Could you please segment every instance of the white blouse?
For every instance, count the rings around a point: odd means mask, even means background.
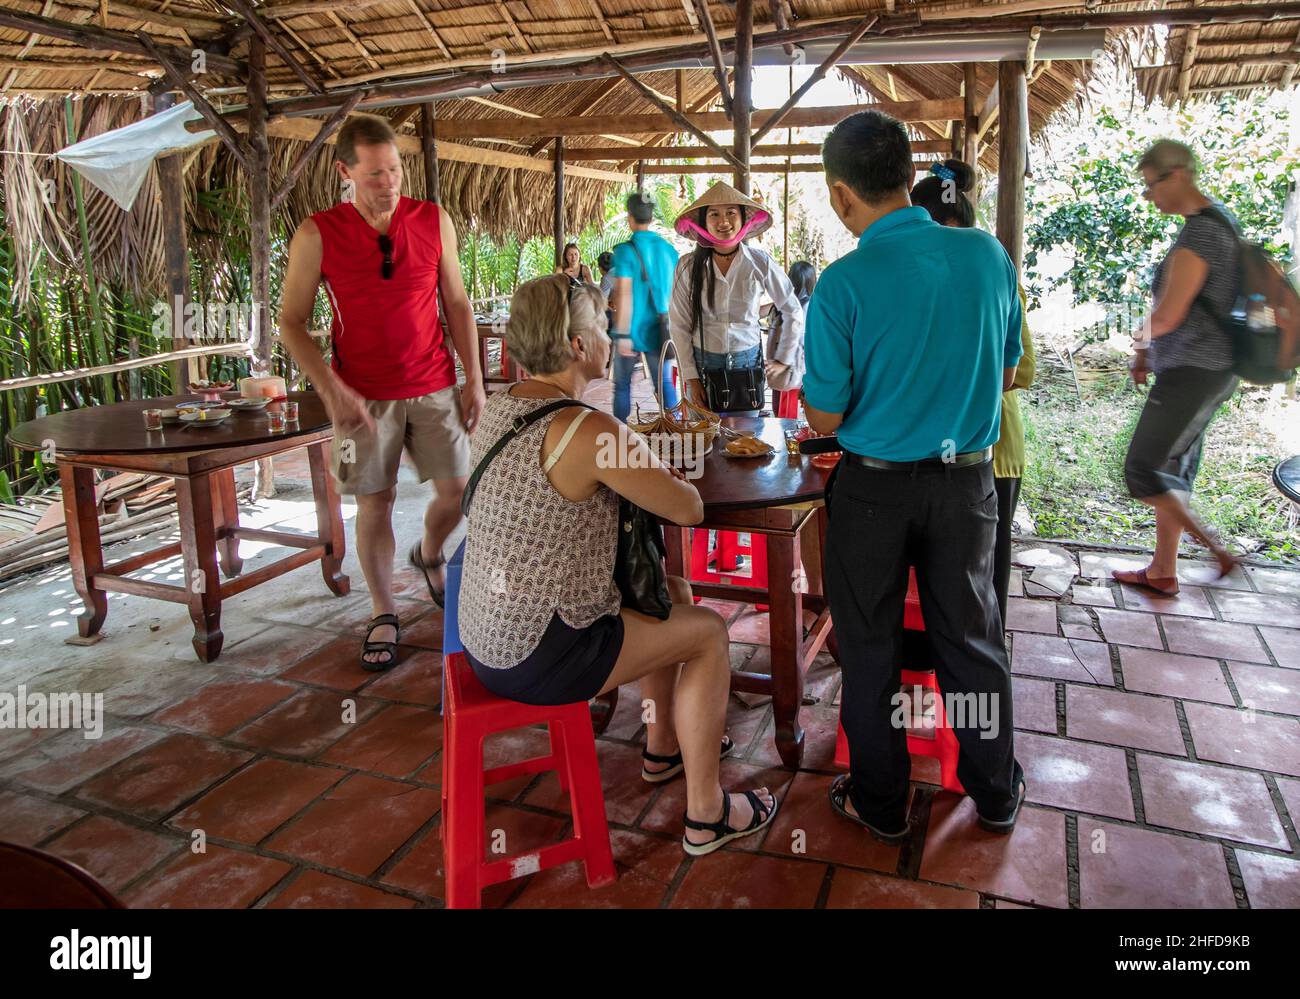
[[[783,338],[789,344],[803,343],[804,311],[787,276],[766,251],[743,243],[725,276],[718,270],[716,261],[712,262],[716,280],[713,310],[709,309],[706,278],[702,292],[702,311],[703,351],[711,353],[734,353],[760,346],[759,308],[765,293],[782,315],[787,335]],[[693,254],[682,255],[675,272],[669,314],[671,336],[675,345],[682,377],[687,380],[700,377],[695,364],[692,347],[700,345],[700,331],[691,327],[690,274]]]

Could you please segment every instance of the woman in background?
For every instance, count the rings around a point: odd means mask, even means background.
[[[779,416],[798,418],[798,393],[801,387],[805,364],[802,337],[785,336],[787,327],[779,311],[768,337],[766,371],[769,386],[772,390],[774,412]],[[788,275],[796,297],[805,314],[817,279],[817,270],[811,262],[800,260],[791,265]]]
[[[1022,323],[1022,341],[1024,352],[1017,369],[1011,390],[1003,392],[1001,408],[1001,435],[993,451],[995,486],[998,499],[998,518],[994,556],[994,584],[1005,630],[1008,606],[1012,527],[1025,463],[1023,424],[1016,392],[1029,386],[1035,374],[1035,353],[1027,318]],[[925,208],[938,224],[959,227],[974,227],[976,219],[974,207],[966,193],[974,188],[975,172],[971,166],[959,160],[950,159],[931,167],[931,175],[916,184],[911,192],[912,204]],[[1026,298],[1022,288],[1020,294],[1023,308]]]
[[[580,250],[577,244],[569,241],[565,246],[563,254],[563,265],[558,269],[558,273],[567,274],[571,279],[580,281],[584,283],[593,283],[593,278],[589,267],[581,262]]]

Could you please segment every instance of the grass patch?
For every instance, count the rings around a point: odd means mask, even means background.
[[[1076,395],[1073,380],[1068,371],[1045,363],[1039,366],[1039,381],[1020,397],[1025,426],[1027,463],[1021,497],[1041,537],[1154,547],[1155,512],[1128,497],[1123,475],[1124,458],[1145,397],[1121,371],[1080,368],[1081,399]],[[1267,429],[1265,415],[1276,403],[1265,389],[1240,389],[1215,419],[1208,432],[1192,500],[1194,511],[1238,551],[1277,561],[1300,563],[1300,552],[1294,508],[1274,487],[1270,471],[1288,453],[1283,442]],[[1184,538],[1183,548],[1188,555],[1201,550],[1190,538]],[[1114,356],[1103,360],[1112,369],[1116,367]]]

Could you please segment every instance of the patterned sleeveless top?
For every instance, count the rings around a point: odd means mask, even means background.
[[[484,471],[470,505],[459,602],[459,628],[463,646],[478,662],[498,670],[516,666],[535,650],[555,613],[571,628],[584,629],[603,616],[620,613],[621,597],[613,578],[616,551],[619,497],[604,485],[582,503],[568,500],[551,485],[542,467],[540,453],[548,426],[557,413],[542,418],[510,442]],[[503,391],[490,395],[471,441],[471,467],[476,466],[516,419],[555,400],[518,398]]]

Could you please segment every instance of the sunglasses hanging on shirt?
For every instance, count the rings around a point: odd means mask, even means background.
[[[386,280],[392,277],[394,266],[393,252],[394,248],[391,239],[386,235],[380,234],[378,238],[379,247],[383,255],[383,259],[381,267],[381,277]]]

